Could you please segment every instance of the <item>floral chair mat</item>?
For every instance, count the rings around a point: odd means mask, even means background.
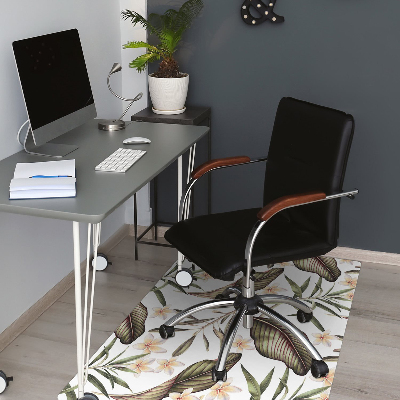
[[[178,311],[215,297],[227,287],[241,283],[241,277],[228,285],[222,281],[214,279],[197,267],[194,273],[195,279],[188,289],[177,285],[174,279],[177,267],[172,267],[117,328],[113,334],[91,359],[85,391],[95,394],[99,399],[130,400],[264,400],[328,400],[354,294],[361,265],[358,261],[337,259],[322,256],[303,260],[259,267],[255,275],[256,294],[281,294],[302,300],[313,308],[313,318],[309,323],[301,324],[297,321],[296,310],[287,305],[269,305],[274,309],[298,326],[314,344],[329,366],[330,372],[325,378],[314,379],[310,373],[311,359],[300,342],[288,331],[261,316],[254,317],[254,326],[249,331],[240,326],[227,361],[228,378],[226,382],[212,382],[211,370],[219,353],[221,339],[233,313],[233,308],[210,309],[199,312],[183,321],[175,327],[176,335],[167,340],[161,339],[158,333],[158,327]],[[77,383],[76,376],[58,396],[58,400],[77,400]]]

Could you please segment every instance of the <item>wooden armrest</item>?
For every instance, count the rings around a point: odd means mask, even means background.
[[[237,156],[235,157],[231,157],[211,160],[202,164],[192,171],[191,176],[194,179],[198,179],[203,175],[211,170],[219,167],[230,166],[238,164],[246,163],[251,161],[250,157],[246,156]]]
[[[326,194],[322,192],[315,192],[317,191],[300,194],[290,195],[281,197],[271,202],[265,206],[258,212],[257,216],[259,220],[266,221],[274,215],[284,209],[295,206],[309,203],[324,199],[326,198]]]

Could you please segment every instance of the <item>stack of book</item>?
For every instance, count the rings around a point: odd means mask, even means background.
[[[61,161],[55,161],[32,163],[18,163],[15,169],[14,176],[10,184],[10,199],[30,199],[47,198],[76,197],[75,160],[63,160]]]

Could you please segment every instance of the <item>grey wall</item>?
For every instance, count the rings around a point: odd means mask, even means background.
[[[205,6],[202,15],[187,34],[177,56],[182,71],[190,73],[190,83],[188,104],[212,106],[213,157],[245,154],[253,157],[266,154],[277,105],[282,96],[290,96],[345,111],[355,116],[356,130],[345,182],[345,189],[359,188],[360,194],[355,201],[344,200],[342,204],[340,246],[400,253],[399,223],[400,219],[399,205],[400,187],[398,176],[400,169],[400,134],[399,130],[400,88],[400,26],[399,22],[400,4],[398,0],[388,0],[378,3],[372,0],[304,0],[300,1],[278,0],[275,11],[286,18],[284,24],[274,25],[266,23],[256,27],[247,26],[240,18],[241,0],[204,0]],[[244,207],[261,205],[261,185],[263,170],[259,166],[214,173],[213,211],[221,211]],[[148,12],[162,12],[171,6],[179,6],[184,1],[148,0]],[[161,209],[162,217],[169,218],[175,211],[175,205],[169,204]],[[173,203],[168,196],[164,193],[165,202]]]

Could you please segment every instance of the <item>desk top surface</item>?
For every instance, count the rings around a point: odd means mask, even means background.
[[[73,144],[80,147],[62,159],[76,159],[77,194],[76,198],[9,200],[9,185],[14,173],[16,162],[34,162],[56,160],[48,157],[30,155],[22,151],[0,161],[0,212],[6,212],[81,222],[96,223],[100,222],[107,216],[190,148],[195,143],[208,133],[208,127],[130,122],[124,130],[116,132],[107,132],[98,130],[97,121],[93,120],[55,139],[51,143]],[[116,173],[95,171],[94,167],[120,147],[134,149],[147,150],[146,154],[125,173]],[[128,145],[121,144],[124,139],[133,136],[148,137],[152,144]]]

